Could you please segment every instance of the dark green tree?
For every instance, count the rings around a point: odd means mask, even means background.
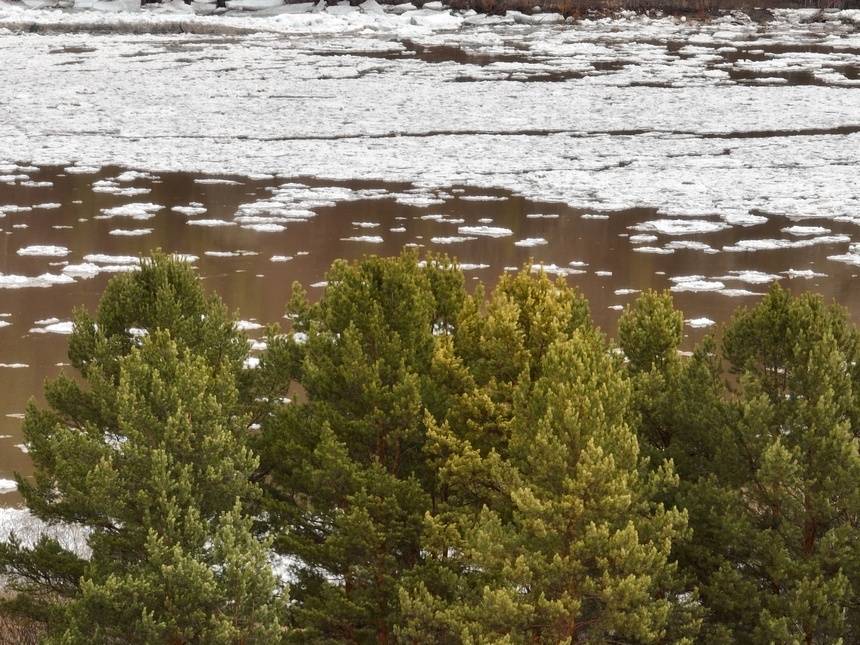
[[[389,642],[393,637],[393,628],[398,622],[397,583],[421,558],[420,543],[423,515],[430,507],[436,476],[422,452],[426,437],[424,402],[436,398],[430,367],[437,336],[450,334],[464,297],[463,274],[443,258],[431,258],[419,265],[414,253],[395,258],[371,257],[357,263],[335,262],[327,276],[328,285],[319,303],[309,304],[301,287],[295,284],[290,309],[294,333],[284,352],[294,354],[292,378],[302,387],[302,398],[264,425],[260,442],[276,550],[295,559],[291,614],[294,640],[305,642]]]

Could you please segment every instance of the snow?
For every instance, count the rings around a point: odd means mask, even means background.
[[[512,236],[513,234],[513,230],[507,228],[482,225],[483,226],[461,226],[457,229],[459,234],[468,236],[491,237],[496,238]]]
[[[546,245],[548,243],[546,239],[539,237],[535,238],[526,238],[515,242],[513,246],[520,247],[533,247]]]
[[[61,275],[46,273],[36,276],[28,276],[0,273],[0,289],[40,288],[44,288],[61,284],[68,284],[74,282],[72,278],[66,275]]]
[[[441,236],[437,237],[432,237],[430,241],[434,244],[443,245],[447,245],[460,243],[468,241],[472,241],[478,239],[477,237],[473,236]]]
[[[19,87],[21,67],[28,68],[26,89],[5,97],[4,109],[16,127],[4,141],[4,156],[69,166],[69,172],[92,172],[112,162],[151,171],[197,170],[234,177],[238,174],[411,181],[420,176],[427,190],[401,200],[438,200],[437,191],[456,185],[497,188],[598,213],[634,206],[708,212],[732,227],[773,206],[800,215],[857,211],[858,198],[850,174],[858,159],[857,134],[835,136],[801,132],[855,124],[859,100],[833,72],[843,67],[855,36],[834,23],[813,34],[788,11],[765,26],[639,17],[581,21],[574,30],[545,23],[556,15],[491,17],[406,7],[308,11],[286,7],[275,15],[198,16],[160,11],[37,11],[5,3],[0,10],[0,25],[16,32],[3,38],[2,87]],[[723,62],[718,47],[767,38],[767,46],[801,45],[825,34],[834,51],[817,54],[793,50],[772,58],[781,68],[814,69],[824,85],[757,87],[733,81],[728,71],[745,69],[742,62]],[[448,61],[429,63],[413,58],[360,58],[356,52],[400,52],[406,39],[424,46],[443,44],[478,54],[519,52],[514,61],[480,66]],[[581,70],[582,77],[559,83],[516,83],[512,76],[528,79],[548,71]],[[165,44],[181,24],[190,44],[180,46],[187,62],[176,64]],[[225,49],[194,36],[230,33],[242,45]],[[46,53],[83,40],[95,50],[85,55]],[[594,60],[622,61],[620,70],[595,70]],[[682,57],[667,50],[664,43],[687,40]],[[764,131],[802,133],[793,137],[741,135]],[[481,106],[489,105],[502,117],[488,124]],[[563,104],[574,118],[559,124],[557,105]],[[198,178],[201,185],[235,183],[235,179]],[[222,70],[214,94],[208,87],[211,71]],[[142,64],[131,54],[148,51],[153,63]],[[41,125],[49,122],[69,124],[63,133]],[[51,26],[50,33],[25,33],[33,26]],[[576,136],[576,155],[570,155],[570,136]],[[623,130],[644,132],[635,136],[614,134]],[[161,63],[157,76],[148,72],[154,63]],[[285,86],[294,98],[283,100]],[[337,79],[337,92],[326,90]]]
[[[195,226],[208,227],[213,227],[236,226],[235,222],[225,220],[217,219],[202,219],[198,220],[188,220],[186,224]]]
[[[164,207],[151,203],[132,203],[101,210],[102,215],[96,217],[100,219],[107,219],[117,217],[126,217],[137,220],[148,220],[155,216],[155,213]]]
[[[383,242],[383,238],[380,236],[350,236],[352,237],[341,238],[342,241],[359,242],[366,243],[379,244]]]
[[[53,334],[68,335],[72,333],[74,328],[74,324],[73,321],[59,321],[55,319],[51,319],[51,322],[45,321],[38,321],[34,324],[38,325],[30,329],[30,333],[43,334]],[[46,323],[41,325],[38,323]]]
[[[63,246],[49,245],[31,245],[17,250],[17,254],[21,256],[33,256],[56,257],[66,257],[69,253],[69,249]]]
[[[113,229],[108,233],[113,236],[128,237],[133,237],[149,235],[153,232],[153,228],[140,228],[138,229]]]
[[[674,292],[690,292],[713,291],[718,291],[725,289],[726,285],[722,282],[718,280],[707,280],[704,276],[696,275],[691,276],[682,276],[669,278],[674,283],[670,290]]]
[[[706,328],[714,325],[716,323],[714,321],[708,318],[704,317],[699,317],[701,318],[687,319],[686,318],[685,323],[690,327],[696,329],[702,328]]]
[[[647,221],[631,227],[634,230],[646,232],[654,232],[671,236],[678,236],[710,233],[720,231],[731,227],[723,222],[716,222],[697,220],[665,219]]]

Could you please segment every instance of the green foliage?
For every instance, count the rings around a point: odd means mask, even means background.
[[[638,642],[681,641],[695,632],[696,622],[688,603],[677,592],[675,565],[668,560],[672,542],[685,534],[684,514],[652,501],[659,490],[677,483],[668,463],[650,473],[640,459],[636,436],[626,424],[631,388],[602,338],[595,331],[580,329],[551,343],[542,356],[536,382],[523,377],[517,385],[510,428],[509,459],[503,461],[494,450],[483,456],[467,442],[456,440],[457,428],[449,425],[435,429],[435,451],[447,453],[441,472],[449,494],[447,504],[427,517],[427,549],[442,572],[435,586],[422,579],[401,594],[407,620],[401,634],[409,639],[475,642],[606,642],[607,638]]]
[[[69,353],[82,378],[60,377],[46,385],[47,409],[29,406],[24,426],[36,476],[18,482],[29,508],[46,523],[87,526],[86,552],[68,550],[55,539],[0,544],[0,571],[12,593],[2,609],[44,630],[45,642],[232,643],[424,643],[852,643],[860,639],[860,336],[843,311],[812,295],[793,297],[776,286],[757,306],[737,312],[719,341],[708,336],[691,354],[681,354],[683,319],[668,293],[645,292],[620,318],[617,349],[591,324],[586,302],[576,290],[529,268],[503,276],[488,295],[481,284],[469,295],[456,262],[405,255],[333,264],[322,298],[312,303],[298,284],[288,305],[291,334],[272,329],[258,369],[243,369],[249,345],[217,298],[205,294],[190,268],[161,255],[111,282],[94,317],[79,311]],[[273,551],[290,563],[290,601],[272,573]]]
[[[35,482],[17,481],[30,510],[43,520],[88,526],[87,553],[71,553],[54,540],[43,539],[31,550],[14,541],[0,548],[0,568],[17,592],[14,607],[48,621],[52,641],[68,643],[113,642],[268,642],[279,635],[279,601],[265,543],[255,539],[242,506],[260,495],[249,479],[258,462],[245,444],[249,416],[242,407],[238,383],[247,343],[217,300],[204,296],[191,267],[158,255],[139,271],[110,282],[95,321],[80,312],[70,344],[70,356],[83,375],[83,386],[64,375],[46,386],[49,409],[28,408],[24,429],[35,468]]]

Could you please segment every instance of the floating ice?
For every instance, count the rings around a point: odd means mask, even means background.
[[[68,335],[72,333],[74,329],[74,325],[73,321],[56,321],[40,326],[34,327],[29,330],[30,333],[43,334],[51,333],[53,334]],[[36,321],[37,326],[41,322],[47,322],[45,321]]]
[[[782,229],[782,232],[797,236],[812,236],[829,234],[832,229],[818,226],[802,226],[796,225],[788,227]]]
[[[807,269],[801,270],[794,269],[790,269],[782,272],[785,274],[791,279],[799,278],[806,279],[810,279],[818,277],[827,277],[827,274],[822,273],[818,273],[812,270]]]
[[[724,246],[722,250],[732,252],[752,252],[766,250],[791,249],[802,248],[822,244],[833,244],[849,242],[851,238],[848,235],[831,235],[819,236],[794,240],[780,239],[770,239],[742,240],[735,243],[734,245]]]
[[[293,256],[279,255],[275,255],[270,258],[270,262],[281,263],[291,261],[293,258]]]
[[[716,323],[712,320],[705,317],[699,317],[701,318],[687,319],[686,318],[685,322],[689,327],[698,329],[699,328],[704,328],[712,326]]]
[[[659,238],[657,236],[650,234],[636,234],[628,236],[629,241],[633,243],[650,243],[655,241]]]
[[[380,236],[353,236],[349,237],[341,238],[341,241],[358,242],[366,243],[379,244],[385,240]]]
[[[461,235],[491,237],[496,238],[512,236],[514,232],[510,229],[501,227],[481,226],[459,226],[458,231]]]
[[[731,270],[728,275],[725,275],[718,278],[720,280],[736,280],[752,284],[766,284],[781,279],[781,275],[771,274],[755,270]]]
[[[39,288],[44,288],[60,284],[68,284],[75,281],[70,276],[45,273],[38,276],[26,276],[0,273],[0,289]]]
[[[107,254],[88,254],[83,257],[84,262],[96,264],[121,265],[138,265],[140,262],[140,258],[135,256],[111,255]]]
[[[673,254],[675,249],[657,247],[647,246],[642,246],[640,247],[635,247],[632,249],[634,252],[643,253],[663,255]]]
[[[219,219],[200,219],[198,220],[187,220],[186,224],[195,226],[210,227],[215,227],[236,226],[235,222]]]
[[[264,326],[256,321],[240,320],[235,323],[235,328],[240,331],[248,331],[260,329]]]
[[[17,483],[13,480],[6,479],[4,478],[0,478],[0,494],[4,494],[12,492],[17,490]]]
[[[138,220],[148,220],[155,216],[155,213],[163,209],[163,206],[150,203],[133,203],[101,210],[102,215],[96,217],[100,219],[106,219],[116,217],[126,217]]]
[[[206,207],[190,206],[177,206],[171,207],[171,211],[184,215],[189,216],[195,216],[203,214],[207,212]]]
[[[648,232],[652,231],[666,235],[677,236],[711,233],[727,229],[729,225],[723,222],[717,222],[700,220],[676,219],[661,219],[659,220],[652,220],[630,227],[634,230]]]
[[[149,235],[153,232],[153,228],[140,228],[138,229],[113,229],[108,233],[113,236],[129,237],[133,237]]]
[[[440,237],[432,237],[430,241],[434,244],[443,245],[455,244],[478,239],[477,237],[471,236],[442,236]]]
[[[521,240],[514,242],[514,246],[519,247],[533,247],[545,245],[547,244],[547,240],[543,238],[526,238]]]
[[[33,256],[56,257],[66,257],[69,253],[69,249],[63,246],[47,245],[33,245],[18,249],[17,254],[21,256]]]
[[[725,288],[725,284],[718,280],[709,280],[700,275],[694,275],[690,276],[670,277],[670,281],[674,283],[670,290],[674,292],[690,292],[719,291]]]

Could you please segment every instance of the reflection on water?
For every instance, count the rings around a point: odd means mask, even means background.
[[[601,218],[556,204],[532,202],[499,192],[451,189],[438,204],[418,207],[402,204],[389,197],[364,199],[315,208],[316,216],[306,221],[288,222],[283,232],[259,232],[233,225],[214,228],[187,225],[191,214],[170,209],[199,202],[198,218],[232,220],[240,205],[272,198],[271,189],[286,183],[285,179],[251,180],[233,177],[234,183],[200,183],[193,175],[169,174],[122,183],[123,187],[149,188],[151,192],[131,197],[93,191],[93,183],[116,175],[123,170],[109,167],[93,174],[69,174],[56,167],[30,172],[26,184],[0,184],[0,211],[3,205],[59,204],[59,208],[37,208],[27,212],[8,212],[0,221],[0,274],[34,276],[46,273],[61,274],[64,264],[82,264],[85,254],[136,255],[155,248],[198,256],[196,264],[202,277],[242,318],[268,322],[280,322],[292,280],[317,284],[334,258],[357,258],[366,253],[397,254],[407,243],[449,253],[478,268],[469,269],[467,277],[491,284],[505,268],[521,266],[530,259],[580,271],[566,277],[590,298],[594,320],[612,334],[619,314],[617,307],[635,298],[634,290],[672,287],[672,277],[703,276],[706,290],[719,280],[727,290],[765,291],[767,285],[734,279],[731,272],[754,270],[783,276],[781,281],[795,291],[812,289],[846,306],[856,320],[860,320],[860,294],[851,288],[858,269],[826,258],[847,252],[847,241],[749,253],[721,251],[743,239],[794,239],[782,229],[799,224],[775,217],[752,227],[714,227],[714,232],[678,236],[630,229],[661,217],[648,210],[629,210]],[[48,319],[68,320],[75,306],[94,307],[110,275],[102,272],[96,277],[44,288],[0,289],[0,408],[0,478],[8,478],[13,471],[28,472],[29,462],[21,444],[20,417],[30,396],[39,400],[43,381],[63,368],[67,336],[31,330],[49,325]],[[735,306],[754,301],[755,296],[731,296],[715,292],[679,291],[675,301],[688,319],[705,318],[723,322]],[[98,219],[104,209],[134,202],[149,202],[165,207],[144,222],[126,218]],[[664,249],[675,241],[706,243],[717,253],[680,247],[668,254],[634,252],[629,235],[652,235],[647,245]],[[513,232],[503,237],[478,236],[453,244],[433,243],[432,238],[456,238],[461,227],[495,227]],[[66,257],[22,256],[17,251],[34,245],[65,247],[70,251]],[[373,189],[384,194],[407,190],[410,186],[367,183],[343,185],[353,190]],[[823,222],[830,235],[854,234],[854,223]],[[150,234],[135,236],[111,234],[111,230],[152,229]],[[788,271],[812,270],[824,276],[790,279]],[[688,347],[706,331],[688,327]],[[292,179],[309,186],[331,187],[320,180]],[[355,237],[383,238],[380,244],[347,240]],[[239,251],[253,252],[228,256],[210,253]],[[7,494],[0,503],[16,502],[15,494]],[[288,261],[272,262],[272,256],[292,257]],[[534,246],[515,244],[532,238]]]

